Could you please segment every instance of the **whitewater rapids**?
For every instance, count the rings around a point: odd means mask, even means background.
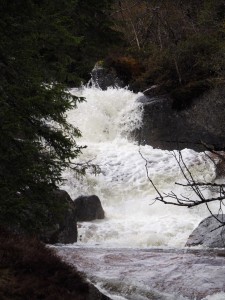
[[[180,248],[184,246],[189,235],[199,222],[210,214],[204,206],[191,209],[167,205],[153,201],[157,195],[147,177],[145,166],[145,160],[141,157],[140,152],[148,162],[148,169],[149,175],[161,193],[172,191],[178,195],[182,194],[186,196],[193,197],[192,193],[175,184],[175,182],[184,183],[184,179],[172,152],[153,148],[149,145],[138,146],[138,142],[132,140],[131,134],[134,129],[141,127],[142,123],[143,104],[136,100],[143,94],[136,94],[126,89],[116,88],[109,88],[105,91],[92,87],[82,87],[84,88],[70,90],[72,94],[83,97],[87,100],[79,104],[77,108],[68,112],[67,118],[70,123],[79,128],[83,137],[77,141],[79,145],[87,145],[75,163],[82,163],[90,161],[100,168],[96,175],[94,168],[88,169],[85,177],[79,177],[70,170],[66,170],[63,175],[66,180],[62,188],[66,190],[73,199],[81,195],[87,195],[96,194],[100,199],[106,215],[106,219],[89,222],[83,222],[78,225],[79,245],[97,245],[105,247],[136,247],[140,248],[151,247],[176,247]],[[194,178],[199,181],[212,182],[216,179],[214,163],[203,154],[189,149],[183,149],[182,155]],[[204,193],[208,196],[213,192],[207,189]]]

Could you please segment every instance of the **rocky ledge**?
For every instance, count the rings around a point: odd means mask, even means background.
[[[225,88],[216,88],[216,89],[206,92],[203,96],[193,99],[189,107],[182,109],[178,109],[174,104],[174,100],[167,96],[150,97],[142,96],[139,100],[143,105],[143,125],[140,131],[135,133],[137,139],[142,143],[146,143],[156,148],[168,150],[190,148],[198,151],[202,151],[206,150],[206,146],[215,150],[221,150],[225,148],[225,128],[223,124],[225,117]]]
[[[91,221],[97,219],[104,219],[105,214],[103,209],[101,203],[100,199],[95,195],[87,196],[81,196],[77,198],[73,201],[67,192],[63,190],[57,190],[53,192],[54,194],[54,199],[56,202],[61,202],[65,207],[60,219],[53,215],[55,214],[50,214],[52,219],[51,226],[45,227],[39,236],[40,240],[48,244],[54,244],[59,243],[64,244],[73,243],[77,242],[77,221]]]

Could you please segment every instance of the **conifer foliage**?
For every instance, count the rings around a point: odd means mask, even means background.
[[[79,16],[78,7],[79,1],[73,0],[54,1],[50,0],[23,0],[19,1],[0,1],[0,8],[0,157],[0,224],[16,224],[31,231],[38,230],[48,222],[51,209],[57,210],[61,208],[55,206],[51,199],[51,190],[55,189],[58,183],[62,180],[61,175],[62,170],[69,165],[70,161],[80,153],[81,149],[76,143],[76,138],[80,136],[80,131],[66,122],[66,111],[76,106],[78,101],[82,100],[70,95],[64,84],[72,79],[73,83],[79,81],[79,74],[71,71],[71,66],[78,62],[82,65],[82,59],[79,55],[79,51],[87,40],[85,36],[85,30],[78,32],[79,20],[74,20],[75,16]],[[94,1],[88,1],[92,6],[94,10]]]

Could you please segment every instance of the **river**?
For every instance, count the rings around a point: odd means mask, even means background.
[[[175,289],[167,289],[163,284],[156,286],[156,281],[149,280],[150,287],[143,278],[149,278],[149,267],[145,272],[131,267],[133,259],[136,264],[141,263],[134,259],[140,256],[147,259],[142,259],[143,268],[149,264],[146,253],[164,253],[168,250],[171,255],[179,252],[178,265],[182,262],[180,251],[184,251],[184,246],[189,235],[202,219],[210,214],[205,206],[190,209],[163,204],[154,200],[157,195],[147,177],[144,157],[148,162],[148,173],[154,183],[161,192],[167,193],[171,191],[189,197],[195,197],[190,190],[185,190],[174,182],[185,183],[182,173],[174,157],[177,153],[153,148],[149,145],[144,145],[144,141],[139,142],[132,139],[132,132],[142,125],[143,104],[136,100],[143,94],[135,94],[127,89],[117,88],[109,88],[105,91],[97,88],[85,86],[79,89],[70,90],[75,95],[85,97],[86,101],[79,104],[77,108],[68,112],[68,121],[81,130],[82,138],[77,141],[79,145],[87,145],[75,163],[89,162],[98,166],[97,171],[90,167],[84,177],[78,176],[70,170],[66,170],[63,175],[66,180],[62,188],[66,190],[73,199],[81,195],[97,195],[100,199],[106,215],[106,219],[89,222],[78,223],[78,231],[79,239],[78,243],[59,249],[59,253],[72,262],[72,253],[76,253],[80,260],[83,252],[83,260],[88,259],[92,254],[93,271],[88,271],[84,264],[80,268],[97,284],[107,287],[106,282],[101,282],[107,269],[106,259],[99,260],[103,267],[97,270],[94,261],[109,252],[111,256],[110,261],[115,255],[115,261],[120,260],[122,253],[128,253],[124,257],[127,264],[123,264],[123,269],[111,266],[108,275],[115,279],[129,268],[129,271],[132,275],[130,280],[123,279],[124,289],[126,292],[126,280],[129,286],[139,289],[141,284],[146,289],[142,297],[138,298],[136,293],[122,292],[123,288],[118,288],[118,294],[114,294],[114,299],[207,299],[207,289],[202,294],[202,298],[198,292],[195,297],[193,293],[180,293],[178,298],[176,288],[176,280],[171,281]],[[215,178],[215,165],[202,153],[198,153],[190,149],[185,149],[181,151],[185,162],[196,180],[204,182],[213,182]],[[223,276],[217,289],[208,289],[209,295],[215,294],[208,299],[218,300],[225,299],[225,294],[216,294],[220,291],[225,291],[225,276]],[[176,267],[172,273],[167,261],[168,268],[162,266],[163,254],[154,258],[162,263],[154,266],[162,270],[158,274],[165,281],[166,268],[176,279]],[[170,293],[166,296],[160,294],[151,296],[151,285],[160,293]],[[204,190],[205,195],[210,196],[214,191]],[[199,286],[200,282],[196,282],[193,277],[191,283]],[[214,203],[210,208],[215,211],[218,209]],[[221,259],[221,269],[223,274],[223,270],[224,259]],[[139,283],[135,286],[135,275]],[[191,261],[191,253],[187,259]],[[204,254],[206,261],[208,256]],[[210,275],[210,269],[206,268]],[[202,268],[200,274],[204,273]],[[191,287],[187,285],[186,290]]]

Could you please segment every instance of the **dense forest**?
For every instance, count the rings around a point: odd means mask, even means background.
[[[70,165],[71,160],[77,156],[82,150],[77,139],[81,134],[78,128],[74,128],[66,122],[65,112],[84,100],[70,95],[68,88],[72,86],[78,86],[89,79],[91,70],[97,61],[101,61],[109,71],[114,70],[123,82],[135,91],[144,91],[154,86],[154,94],[169,94],[173,97],[175,109],[182,109],[190,105],[192,99],[209,89],[224,83],[225,54],[225,2],[221,0],[181,1],[160,0],[150,1],[105,0],[103,1],[87,0],[44,1],[25,0],[21,1],[1,1],[0,8],[1,13],[0,24],[0,79],[1,84],[0,93],[0,198],[0,224],[18,226],[30,232],[36,232],[51,221],[51,211],[59,215],[63,207],[55,203],[52,194],[62,179],[62,170]],[[77,168],[77,172],[83,171]]]
[[[217,1],[205,0],[198,1],[164,0],[147,1],[149,0],[135,1],[121,0],[116,2],[113,7],[112,15],[114,22],[114,28],[123,34],[125,42],[124,48],[120,48],[117,53],[112,53],[106,62],[118,70],[126,84],[130,84],[131,88],[136,91],[144,91],[154,85],[157,94],[169,93],[173,97],[176,108],[181,109],[190,104],[191,99],[216,86],[224,83],[225,73],[224,57],[225,49],[224,37],[225,31],[224,23],[225,19],[225,2],[222,0]]]
[[[80,85],[81,81],[88,77],[91,69],[96,60],[103,56],[113,40],[117,40],[116,33],[112,28],[107,12],[109,11],[111,1],[73,1],[69,0],[57,2],[53,1],[41,1],[26,0],[22,1],[1,1],[0,8],[1,13],[0,24],[0,66],[1,70],[0,75],[1,86],[0,93],[0,196],[1,224],[12,224],[24,228],[29,231],[38,231],[49,223],[52,209],[58,217],[63,208],[53,203],[51,190],[56,189],[61,180],[61,173],[64,168],[69,166],[71,160],[78,155],[81,150],[75,139],[80,136],[79,129],[74,128],[67,123],[65,116],[66,111],[76,106],[77,102],[82,100],[68,94],[68,86]]]

